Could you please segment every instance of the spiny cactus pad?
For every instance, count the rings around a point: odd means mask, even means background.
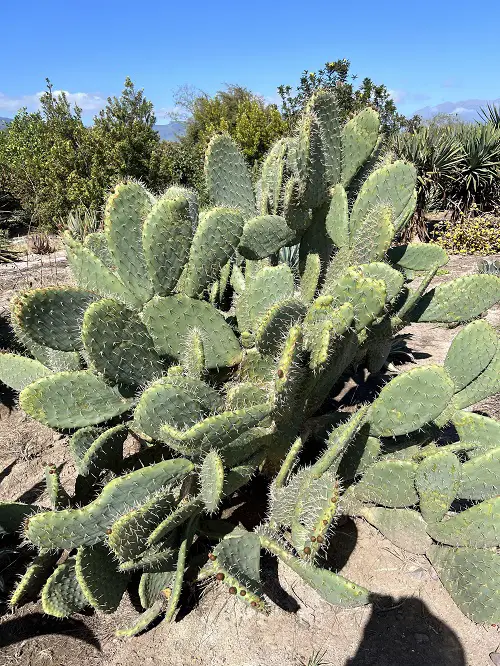
[[[255,610],[268,610],[260,581],[260,548],[279,558],[329,603],[352,606],[370,603],[370,592],[325,567],[320,557],[325,546],[335,547],[336,520],[345,514],[367,520],[400,548],[429,557],[458,606],[475,621],[500,621],[497,549],[500,545],[498,492],[500,426],[496,420],[464,410],[500,391],[499,334],[484,320],[473,321],[456,334],[443,367],[432,364],[391,375],[395,336],[412,321],[455,323],[472,321],[500,300],[499,277],[480,273],[432,287],[433,278],[448,257],[440,247],[424,244],[396,245],[416,206],[416,169],[386,154],[377,112],[367,108],[342,126],[334,93],[319,90],[307,101],[294,136],[279,139],[264,160],[260,174],[251,174],[243,155],[229,135],[213,136],[208,145],[205,174],[210,205],[200,211],[197,193],[175,184],[157,198],[136,181],[117,184],[106,205],[104,231],[92,234],[82,243],[65,233],[65,248],[78,287],[50,287],[19,294],[12,300],[12,327],[27,356],[0,354],[0,379],[20,393],[20,405],[32,418],[71,434],[68,445],[77,473],[73,493],[67,491],[55,465],[46,466],[46,491],[40,506],[13,502],[0,504],[0,538],[21,536],[38,551],[12,596],[10,604],[19,604],[40,592],[45,611],[62,618],[89,605],[107,613],[116,609],[127,586],[138,580],[143,611],[119,636],[137,635],[163,614],[168,622],[175,617],[186,586],[213,575],[228,593]],[[221,521],[221,512],[236,502],[253,512],[253,492],[234,495],[259,474],[272,480],[258,485],[260,495],[269,489],[269,516],[251,533],[234,524],[235,514]],[[459,442],[440,429],[450,422],[455,427]],[[408,282],[423,273],[415,288]]]

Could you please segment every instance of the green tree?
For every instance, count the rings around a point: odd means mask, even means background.
[[[274,142],[286,133],[287,125],[276,105],[267,103],[262,97],[241,86],[229,84],[226,89],[218,92],[212,97],[200,92],[182,88],[176,98],[177,104],[190,114],[186,136],[181,142],[185,144],[200,144],[202,151],[214,133],[227,132],[234,138],[249,161],[252,165],[262,159]]]
[[[68,211],[81,205],[94,210],[104,197],[105,184],[101,176],[93,178],[93,144],[89,130],[84,126],[81,116],[81,109],[76,105],[72,108],[64,92],[55,95],[51,82],[47,79],[47,89],[40,98],[40,110],[29,114],[26,108],[20,110],[6,130],[0,133],[0,189],[9,193],[19,201],[34,223],[49,228],[54,227]]]
[[[156,120],[153,110],[153,104],[145,98],[143,90],[137,90],[131,80],[127,76],[121,96],[108,98],[107,105],[94,120],[92,132],[95,148],[95,162],[98,169],[104,172],[106,180],[110,183],[126,177],[139,178],[149,185],[149,167],[152,154],[160,142],[160,138],[154,127]]]
[[[350,60],[343,59],[332,62],[328,62],[316,72],[304,71],[301,76],[300,81],[296,89],[289,85],[281,85],[277,88],[282,101],[282,115],[292,128],[308,100],[317,89],[329,89],[335,92],[340,109],[345,121],[367,106],[373,107],[380,115],[382,131],[387,134],[392,134],[407,126],[408,121],[403,115],[399,114],[389,91],[384,84],[377,85],[369,78],[364,78],[358,87],[355,83],[357,76],[350,74]]]

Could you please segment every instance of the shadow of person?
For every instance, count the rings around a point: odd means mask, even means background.
[[[426,604],[416,597],[404,597],[398,600],[386,595],[371,594],[372,611],[356,654],[346,662],[345,666],[466,666],[465,654],[458,638],[454,631],[434,615],[430,611]]]

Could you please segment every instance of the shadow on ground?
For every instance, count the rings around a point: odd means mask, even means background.
[[[89,644],[100,651],[100,645],[99,641],[93,632],[83,621],[75,619],[68,619],[62,620],[54,618],[39,612],[35,612],[19,617],[15,617],[9,620],[4,621],[1,625],[0,642],[0,648],[5,648],[8,646],[30,639],[46,635],[66,635]]]
[[[371,615],[365,627],[361,641],[355,656],[347,660],[345,666],[466,666],[465,653],[455,632],[433,614],[425,603],[415,597],[404,597],[398,600],[390,596],[374,594],[371,597],[372,608]]]

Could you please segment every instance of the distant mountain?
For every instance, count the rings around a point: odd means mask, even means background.
[[[0,130],[2,130],[6,128],[12,121],[12,119],[4,117],[0,117]]]
[[[489,105],[500,105],[500,98],[493,100],[472,99],[455,102],[446,102],[433,106],[427,106],[415,112],[424,119],[430,119],[438,114],[450,114],[458,116],[462,121],[471,122],[481,119],[479,112],[481,108],[485,108]]]
[[[158,124],[153,127],[159,134],[162,139],[168,141],[175,141],[186,134],[186,122],[180,121],[172,121],[166,124]]]

